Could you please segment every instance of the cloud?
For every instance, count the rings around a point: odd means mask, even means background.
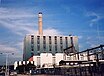
[[[31,21],[33,20],[33,18],[37,17],[37,16],[30,12],[27,12],[23,10],[19,9],[4,8],[0,8],[0,27],[2,26],[6,28],[13,33],[17,35],[15,36],[18,36],[19,40],[22,39],[24,39],[22,38],[27,34],[33,34],[37,35],[38,34],[38,30],[35,28],[39,25],[37,23],[39,22],[34,22],[38,20]],[[5,48],[6,46],[9,50],[8,51],[18,50],[22,50],[21,48],[23,47],[22,43],[23,43],[22,40],[21,41],[21,42],[19,41],[12,41],[17,44],[13,44],[16,46],[12,47],[8,46],[8,43],[7,45],[3,44],[0,44],[2,45],[0,46]],[[44,35],[60,35],[63,34],[56,29],[52,28],[51,28],[44,29]],[[2,38],[1,41],[3,41]]]
[[[0,20],[0,22],[2,25],[3,26],[6,28],[7,28],[11,31],[13,32],[11,33],[15,33],[15,34],[23,36],[25,33],[33,33],[34,31],[35,30],[31,27],[27,26],[23,26],[21,22],[21,26],[18,25],[18,23],[13,23],[9,22],[6,20]]]
[[[37,25],[38,21],[37,23],[31,21],[32,19],[30,18],[35,18],[36,17],[33,13],[27,12],[25,12],[22,10],[9,9],[5,8],[0,8],[0,16],[1,14],[0,18],[0,22],[1,26],[2,26],[9,29],[9,30],[18,35],[23,36],[26,34],[38,34],[38,33],[37,29],[34,28],[38,26],[38,23]],[[57,30],[52,28],[48,28],[44,30],[44,35],[59,35],[62,33]]]
[[[23,11],[25,10],[16,9],[6,8],[0,7],[0,19],[11,18],[11,19],[24,18],[28,18],[35,17],[35,15],[26,11],[27,10]]]
[[[61,35],[63,34],[59,31],[55,29],[51,28],[48,28],[43,31],[44,35]]]
[[[5,44],[1,44],[0,42],[0,61],[1,59],[0,65],[4,65],[6,62],[5,63],[6,59],[5,61],[7,53],[8,55],[8,64],[14,64],[14,62],[18,60],[22,60],[22,55],[23,54],[19,53],[18,48],[17,48],[13,46],[9,46],[7,43],[7,45]]]
[[[13,53],[17,51],[18,49],[13,47],[7,46],[9,45],[0,44],[0,49],[1,51],[0,52],[3,53]]]
[[[90,46],[91,48],[99,46],[98,44],[91,44]]]
[[[93,38],[89,36],[88,35],[87,40],[91,40]]]
[[[79,48],[83,48],[83,47],[80,43]]]
[[[98,40],[94,41],[93,39],[91,40],[86,41],[86,44],[90,47],[88,48],[93,48],[99,46],[101,43],[100,44]]]
[[[0,42],[0,53],[3,53],[1,54],[0,55],[0,60],[2,60],[2,63],[1,61],[0,65],[4,64],[5,60],[6,54],[8,54],[8,59],[11,59],[7,62],[10,62],[10,64],[14,64],[14,61],[21,60],[22,60],[22,55],[21,51],[18,50],[21,50],[21,44],[22,46],[21,42],[17,42],[19,43],[15,42],[16,43],[13,42],[9,43],[11,42],[4,42],[6,43]],[[12,44],[12,45],[11,46],[11,44]]]
[[[10,9],[4,8],[0,8],[0,23],[1,25],[0,26],[2,26],[9,29],[10,30],[14,33],[22,36],[23,34],[30,33],[34,33],[34,31],[33,27],[38,25],[35,24],[35,22],[29,21],[33,18],[35,18],[35,15],[32,13],[28,12],[24,12],[24,10],[11,9],[9,8]]]
[[[91,27],[95,24],[101,19],[103,18],[98,14],[94,12],[89,12],[88,11],[87,16],[92,18],[90,21],[90,27]]]
[[[82,36],[78,36],[79,39],[82,39],[84,37]]]

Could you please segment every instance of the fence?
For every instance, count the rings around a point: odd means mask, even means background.
[[[74,65],[71,64],[71,65],[68,65],[68,62],[65,61],[65,62],[63,61],[60,63],[65,65],[61,65],[60,67],[58,67],[60,70],[61,75],[64,75],[64,76],[104,76],[104,72],[103,72],[104,71],[104,62],[99,62],[100,63],[92,62],[91,60],[90,62],[85,62],[85,61],[79,61],[78,64],[74,64]],[[71,61],[69,63],[75,63]],[[65,64],[67,64],[66,66]],[[76,61],[77,62],[77,61]],[[56,71],[57,72],[57,71]],[[56,74],[57,74],[57,73]]]
[[[60,63],[60,66],[58,68],[60,69],[60,73],[61,75],[70,76],[104,76],[104,45],[100,45],[100,46],[94,48],[88,49],[84,51],[75,53],[70,55],[70,54],[68,55],[73,56],[77,55],[76,58],[77,56],[77,60],[73,61],[74,60],[70,61],[60,61],[59,65]],[[88,54],[87,55],[87,60],[79,60],[79,55],[83,54],[84,53]],[[92,55],[96,57],[95,58],[94,60],[91,60],[91,57]],[[56,71],[55,71],[56,73],[58,72]]]
[[[59,66],[54,66],[54,68],[41,68],[37,69],[36,67],[36,69],[33,67],[31,74],[36,74],[34,75],[38,74],[42,74],[55,75],[70,76],[104,76],[104,45],[100,45],[100,46],[94,48],[88,49],[84,51],[75,53],[70,55],[70,56],[74,56],[77,55],[76,58],[78,60],[74,60],[64,61],[63,60],[59,62]],[[86,53],[87,60],[79,60],[79,56],[84,53],[85,53]],[[91,57],[92,55],[96,58],[93,60],[91,60]],[[28,72],[30,69],[32,68],[28,69]],[[25,66],[24,68],[26,68]]]

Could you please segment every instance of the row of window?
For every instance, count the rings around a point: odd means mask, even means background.
[[[37,51],[41,50],[40,49],[40,45],[37,45]],[[49,45],[49,51],[52,51],[52,47],[53,46]],[[31,51],[34,51],[34,46],[31,45]],[[46,45],[43,45],[43,49],[45,52],[46,48]],[[62,51],[63,50],[63,46],[60,46],[60,50]],[[57,45],[55,45],[55,51],[57,51]]]
[[[37,40],[37,44],[40,44],[40,40]],[[46,40],[43,40],[43,44],[46,44]],[[57,44],[57,40],[56,39],[54,43]],[[52,44],[52,41],[49,41],[49,44]],[[60,40],[60,44],[63,44],[62,40],[61,42]],[[32,41],[31,43],[33,44],[35,42]],[[67,40],[65,43],[68,44]]]
[[[57,39],[59,37],[56,36],[53,38]],[[43,38],[46,38],[48,36],[43,36]],[[31,35],[31,37],[34,37],[34,35]],[[40,38],[40,36],[37,36],[37,38]],[[49,39],[51,39],[51,36],[49,36]],[[62,37],[59,38],[62,39]],[[67,38],[66,36],[65,38]]]
[[[34,44],[34,38],[35,37],[31,36],[31,44]],[[43,38],[43,44],[46,44],[46,40],[44,35]],[[37,44],[40,44],[40,39],[37,35],[38,39],[37,37]],[[60,37],[60,44],[62,45],[63,44],[62,37]],[[50,37],[49,42],[50,45],[52,43],[51,38],[50,36],[49,39]],[[68,46],[68,41],[66,36],[66,46]],[[57,39],[55,39],[55,44],[57,44]]]
[[[40,36],[37,36],[37,43],[41,42],[40,41]],[[32,34],[31,39],[32,44],[34,41],[34,36]],[[46,36],[43,36],[43,41],[45,44],[46,40]],[[56,45],[57,43],[57,36],[54,37],[55,43]],[[51,40],[51,36],[49,36],[49,42],[51,45],[52,38]],[[63,40],[61,36],[60,39],[60,44],[62,44]],[[67,45],[68,40],[66,36],[65,39]]]
[[[31,36],[31,57],[34,56],[34,36]]]
[[[34,51],[34,36],[32,34],[31,39],[31,51]],[[40,48],[40,36],[37,36],[37,49],[39,52]],[[43,49],[45,52],[46,48],[46,36],[43,36]],[[52,51],[52,47],[51,42],[52,44],[51,37],[52,36],[49,36],[49,51]],[[60,37],[60,49],[62,52],[63,48],[63,44],[62,37]],[[54,37],[55,43],[55,51],[57,51],[57,36]],[[68,38],[66,36],[65,39],[66,47],[68,47]]]

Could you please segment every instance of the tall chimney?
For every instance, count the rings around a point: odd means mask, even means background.
[[[39,12],[38,15],[38,31],[39,35],[43,35],[42,24],[42,12]]]

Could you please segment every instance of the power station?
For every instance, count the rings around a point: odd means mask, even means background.
[[[85,50],[81,52],[79,52],[78,43],[78,37],[76,36],[70,36],[72,35],[66,36],[60,36],[56,35],[54,36],[48,35],[44,35],[42,27],[42,12],[39,12],[38,17],[38,35],[32,34],[27,34],[24,39],[24,44],[23,57],[23,61],[16,61],[14,64],[14,70],[16,70],[18,74],[22,74],[37,75],[45,74],[46,75],[53,75],[70,76],[104,76],[103,69],[104,71],[104,45],[101,45],[97,47]]]
[[[35,55],[36,56],[38,56],[42,53],[52,53],[52,55],[55,55],[57,53],[62,53],[65,51],[63,51],[64,49],[69,47],[72,46],[74,47],[76,52],[77,52],[79,48],[78,47],[78,37],[76,36],[58,36],[54,35],[56,36],[46,35],[43,34],[42,23],[42,12],[39,12],[38,15],[38,35],[32,34],[27,34],[24,39],[24,44],[23,59],[24,61],[28,61],[27,60]],[[72,50],[71,52],[73,52]]]

